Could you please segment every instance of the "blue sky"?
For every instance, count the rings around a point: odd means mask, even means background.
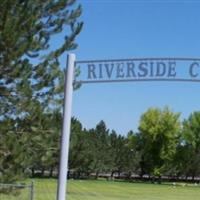
[[[157,57],[200,57],[200,14],[199,16],[200,1],[157,1],[111,0],[79,0],[78,2],[82,4],[83,10],[83,14],[81,18],[84,22],[84,27],[77,39],[79,46],[74,52],[78,60],[120,58]],[[150,107],[157,107],[162,108],[166,106],[176,112],[181,112],[181,119],[187,118],[191,112],[200,110],[200,84],[196,83],[150,82],[144,82],[142,83],[129,83],[97,84],[83,85],[80,89],[74,92],[73,99],[73,115],[79,119],[85,128],[92,128],[101,120],[105,121],[109,129],[114,129],[120,134],[125,134],[130,130],[137,131],[140,116]]]

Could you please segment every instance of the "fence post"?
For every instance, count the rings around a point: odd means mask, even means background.
[[[34,198],[34,184],[32,180],[30,187],[30,200],[33,200]]]

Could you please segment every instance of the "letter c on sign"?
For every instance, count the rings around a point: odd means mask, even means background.
[[[198,73],[195,73],[194,70],[195,66],[198,67],[200,67],[199,64],[200,63],[194,62],[190,65],[189,72],[191,77],[195,77],[194,78],[198,76]]]

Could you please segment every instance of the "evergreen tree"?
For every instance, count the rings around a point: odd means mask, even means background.
[[[100,121],[96,126],[95,129],[90,130],[90,132],[92,136],[92,140],[94,145],[93,154],[94,155],[93,158],[92,167],[91,167],[96,174],[96,178],[98,178],[99,173],[102,172],[108,172],[111,167],[112,163],[111,158],[110,160],[112,154],[111,149],[109,138],[109,130],[108,130],[104,121]]]
[[[7,152],[12,152],[19,156],[12,157],[10,156],[6,163],[11,165],[5,170],[7,166],[1,165],[1,179],[7,182],[11,180],[4,177],[8,177],[13,173],[14,161],[17,157],[22,155],[20,148],[16,149],[15,145],[11,145],[6,143],[10,137],[18,137],[16,145],[19,143],[21,147],[25,144],[27,137],[33,137],[30,141],[38,140],[39,144],[47,135],[42,134],[41,136],[38,135],[45,132],[40,130],[48,125],[40,125],[39,119],[43,119],[42,113],[53,113],[53,110],[60,108],[60,104],[63,97],[63,82],[64,74],[59,66],[60,58],[64,53],[77,47],[75,40],[76,36],[80,33],[83,23],[77,21],[81,14],[81,7],[76,5],[74,0],[14,0],[3,0],[0,5],[0,12],[1,16],[0,21],[0,92],[0,125],[7,124],[7,130],[0,126],[0,136],[1,142],[5,140],[4,148],[1,149],[0,163],[4,162],[6,158]],[[20,122],[20,128],[16,119],[25,120],[25,124]],[[22,134],[17,135],[17,130],[30,135],[26,136]],[[60,39],[55,44],[55,36]],[[17,172],[16,175],[12,180],[17,179]],[[46,157],[43,161],[47,162]],[[16,141],[13,138],[13,143]],[[23,127],[26,123],[28,125]],[[34,123],[33,127],[30,126]]]
[[[22,136],[23,134],[18,132],[17,134],[16,132],[17,130],[15,121],[11,119],[6,119],[8,120],[0,121],[0,173],[0,182],[4,182],[11,183],[17,179],[18,179],[20,175],[21,177],[23,172],[22,170],[26,163],[25,163],[24,159],[26,155],[24,146],[23,145]]]
[[[81,31],[82,23],[76,22],[81,13],[81,7],[73,8],[74,0],[18,0],[14,1],[10,0],[3,0],[0,5],[0,12],[1,16],[0,21],[0,69],[1,73],[0,80],[1,115],[8,117],[12,115],[17,115],[28,112],[34,108],[29,104],[30,109],[29,110],[27,102],[38,100],[42,101],[44,105],[48,106],[50,98],[52,100],[52,95],[56,95],[59,89],[59,85],[58,84],[61,78],[61,72],[59,66],[59,57],[68,50],[74,49],[77,46],[74,41],[76,36]],[[59,35],[60,46],[55,47],[55,43],[51,42],[54,35]],[[67,30],[65,34],[62,33],[65,28]]]
[[[75,178],[79,178],[82,172],[83,173],[87,175],[89,175],[88,174],[90,170],[90,163],[92,159],[91,148],[92,150],[92,144],[89,135],[88,131],[82,129],[82,125],[81,124],[77,119],[73,118],[72,121],[71,136],[70,143],[69,162],[69,169],[75,172],[75,174],[74,172]]]

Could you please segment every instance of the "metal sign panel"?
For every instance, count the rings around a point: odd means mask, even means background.
[[[80,84],[87,83],[94,83],[117,82],[128,82],[133,81],[137,82],[142,81],[170,81],[193,82],[200,82],[200,58],[132,58],[128,59],[120,59],[100,60],[96,60],[76,61],[76,71],[79,71],[79,75],[75,77],[75,82]]]

